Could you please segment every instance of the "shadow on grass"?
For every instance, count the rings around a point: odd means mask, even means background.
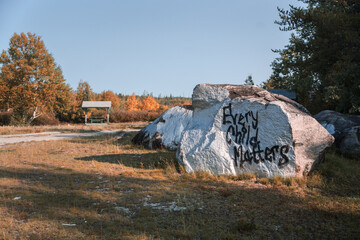
[[[314,174],[319,173],[323,181],[317,187],[321,189],[323,193],[329,196],[360,198],[360,163],[358,159],[352,158],[340,153],[337,149],[333,148],[328,151],[326,155],[326,159],[324,163],[320,164],[314,172]]]
[[[70,142],[75,143],[81,143],[86,144],[90,141],[91,142],[100,142],[98,143],[103,144],[106,142],[107,145],[122,145],[131,144],[132,146],[131,140],[138,132],[137,131],[131,132],[120,130],[115,132],[96,135],[93,136],[79,137],[73,139],[69,139]],[[139,147],[140,149],[140,146],[134,145],[133,144],[134,147]]]
[[[98,132],[102,130],[96,130],[80,129],[75,129],[77,128],[72,129],[68,129],[54,128],[53,131],[58,131],[64,133],[89,133]]]
[[[131,154],[117,154],[95,155],[75,158],[75,160],[90,161],[105,162],[109,163],[122,164],[128,167],[139,168],[152,169],[157,168],[161,168],[163,169],[170,165],[178,166],[175,152],[153,152],[155,153]]]
[[[137,177],[104,175],[100,178],[95,174],[56,171],[49,165],[47,169],[0,169],[0,177],[20,180],[27,183],[23,186],[8,188],[0,187],[3,192],[1,196],[0,206],[7,209],[8,213],[18,220],[20,225],[25,225],[33,219],[39,219],[45,222],[52,221],[65,231],[51,232],[55,238],[77,238],[65,227],[60,223],[73,223],[79,232],[96,238],[111,239],[126,237],[132,238],[142,233],[146,235],[167,239],[237,239],[245,237],[251,238],[255,237],[271,239],[277,238],[300,239],[332,239],[336,238],[353,239],[358,237],[360,220],[359,213],[353,214],[340,211],[325,210],[322,206],[313,205],[306,199],[271,188],[262,189],[246,188],[230,183],[224,187],[229,190],[229,194],[220,194],[225,185],[215,181],[210,189],[208,183],[187,181],[182,179],[178,181],[166,181]],[[154,198],[153,207],[164,198],[168,202],[183,202],[185,210],[173,212],[154,208],[144,204],[145,198],[150,195]],[[46,238],[49,229],[38,227],[37,238]],[[132,214],[116,210],[116,206],[128,209]],[[12,200],[14,196],[22,196],[22,200],[16,201]],[[198,208],[191,205],[195,200]],[[44,163],[41,167],[46,168]]]

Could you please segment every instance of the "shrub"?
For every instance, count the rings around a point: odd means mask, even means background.
[[[157,111],[134,111],[116,110],[111,110],[110,115],[110,122],[116,122],[114,123],[123,122],[127,122],[146,121],[152,121],[154,120],[161,115],[161,113]]]
[[[270,180],[273,185],[279,186],[283,184],[283,178],[281,176],[277,175],[275,176]]]
[[[267,178],[260,178],[259,177],[258,182],[264,185],[269,185],[270,183],[269,179]]]
[[[237,177],[239,181],[243,180],[249,180],[256,179],[256,175],[253,173],[246,173],[246,172],[241,174]]]
[[[31,123],[31,125],[38,125],[36,126],[43,125],[56,125],[60,124],[59,120],[56,118],[54,114],[50,113],[46,113],[44,114],[43,114],[37,118],[34,119]]]
[[[8,111],[6,112],[0,112],[0,126],[2,126],[9,125],[12,117],[12,111]]]

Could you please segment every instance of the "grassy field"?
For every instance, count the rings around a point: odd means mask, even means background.
[[[176,164],[175,153],[163,150],[157,151],[148,150],[130,144],[133,134],[125,134],[120,140],[111,135],[93,138],[75,139],[65,141],[37,142],[4,146],[0,147],[0,239],[360,239],[360,160],[346,158],[332,150],[327,154],[327,162],[321,165],[318,171],[306,178],[288,178],[260,179],[250,174],[237,177],[227,176],[212,176],[205,172],[186,173]]]
[[[86,132],[92,132],[104,130],[119,130],[129,128],[136,129],[136,128],[140,129],[146,126],[149,123],[143,122],[141,123],[112,123],[108,125],[96,125],[72,124],[68,124],[49,126],[30,126],[26,127],[18,126],[20,127],[10,126],[0,126],[0,135],[23,134],[37,133],[46,132],[81,132],[79,133]]]

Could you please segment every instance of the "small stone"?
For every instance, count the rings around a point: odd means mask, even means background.
[[[116,206],[113,208],[118,211],[121,211],[127,214],[131,214],[131,213],[130,209],[124,207]]]
[[[73,227],[77,225],[75,224],[68,224],[64,223],[61,225],[66,226]]]

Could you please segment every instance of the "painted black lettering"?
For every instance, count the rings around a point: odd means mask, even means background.
[[[265,160],[272,162],[275,158],[275,154],[271,151],[271,148],[266,147],[265,150]]]
[[[252,164],[253,157],[251,152],[248,150],[246,150],[244,154],[244,160],[245,162],[249,162],[249,164]]]
[[[258,130],[260,129],[256,129],[255,134],[255,136],[251,137],[249,142],[251,146],[256,147],[258,144],[259,143],[258,138]]]
[[[229,103],[229,106],[223,107],[223,123],[224,125],[229,123],[229,124],[233,123],[231,121],[227,120],[227,117],[229,117],[233,118],[232,115],[231,103]],[[226,113],[226,110],[228,110],[229,114]]]
[[[257,147],[253,147],[253,155],[254,161],[255,163],[259,163],[259,161],[264,162],[264,158],[262,157],[262,153],[265,151],[261,150],[260,146],[260,142],[258,142],[256,146]]]
[[[238,122],[237,123],[243,126],[244,126],[245,123],[241,121],[245,118],[244,117],[242,113],[239,114]]]
[[[281,167],[288,163],[289,161],[289,159],[287,155],[285,154],[289,152],[289,145],[284,145],[280,148],[280,152],[281,158],[279,158],[279,161],[278,166]]]
[[[269,161],[271,162],[276,160],[276,152],[278,152],[279,148],[279,146],[275,145],[277,146],[274,146],[270,148],[266,147],[265,150],[265,160]]]
[[[226,136],[226,140],[228,144],[231,144],[232,140],[230,136],[229,138],[230,129],[233,136],[235,134],[234,131],[235,131],[233,126],[231,125],[230,125],[227,131]]]
[[[276,145],[269,147],[261,148],[261,142],[259,138],[259,133],[261,129],[259,131],[259,116],[258,111],[249,111],[245,113],[238,113],[234,114],[233,112],[231,103],[227,106],[223,107],[223,117],[222,121],[223,125],[228,125],[225,138],[228,145],[233,147],[234,155],[234,166],[243,168],[245,161],[252,165],[252,161],[257,164],[267,161],[272,162],[277,162],[279,167],[282,167],[290,162],[288,155],[290,149],[289,145],[280,146]]]
[[[234,149],[234,163],[236,167],[238,166],[237,162],[239,158],[240,155],[237,147],[235,145],[233,149]]]
[[[246,122],[248,122],[248,116],[250,113],[251,112],[246,112],[248,113],[245,113]]]
[[[252,125],[253,129],[257,129],[258,125],[258,112],[256,112],[256,117],[255,117],[253,112],[251,112],[252,114],[251,115],[253,120]]]
[[[250,131],[250,126],[248,126],[247,132],[247,136],[246,145],[250,144],[249,143]]]
[[[240,152],[240,167],[244,168],[243,167],[243,165],[245,161],[243,155],[243,150],[242,146],[239,146]]]
[[[239,127],[240,126],[236,125],[235,130],[235,142],[238,144],[240,144],[242,139],[243,134],[242,133],[239,129]]]
[[[243,126],[242,129],[242,134],[243,132],[242,136],[241,143],[244,144],[244,140],[247,133],[247,130],[245,126]]]

